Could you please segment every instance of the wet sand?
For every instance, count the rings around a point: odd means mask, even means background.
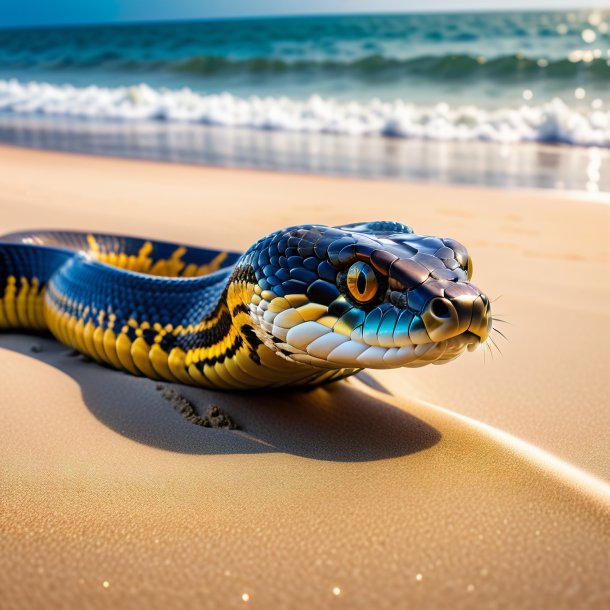
[[[376,372],[308,392],[229,394],[186,388],[179,391],[204,415],[214,404],[230,417],[239,430],[205,428],[186,421],[151,381],[108,370],[80,358],[50,339],[14,334],[0,336],[0,590],[7,608],[52,607],[238,607],[605,608],[610,602],[610,581],[607,575],[610,505],[607,431],[609,427],[606,347],[610,338],[608,266],[609,206],[533,193],[272,174],[65,155],[0,147],[0,233],[29,227],[94,229],[127,233],[240,250],[272,229],[305,222],[337,223],[386,218],[410,223],[418,232],[452,236],[466,244],[474,260],[474,282],[498,300],[493,307],[509,321],[501,355],[474,353],[444,367]]]

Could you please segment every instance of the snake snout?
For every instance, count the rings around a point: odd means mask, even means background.
[[[487,339],[491,325],[491,315],[489,301],[485,295],[481,293],[475,294],[461,294],[453,297],[449,296],[441,297],[437,296],[430,299],[422,312],[421,317],[428,334],[433,341],[438,342],[453,338],[466,332],[476,335],[481,343]]]

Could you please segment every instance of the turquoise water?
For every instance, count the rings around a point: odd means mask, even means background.
[[[199,93],[230,92],[238,96],[263,95],[302,98],[315,94],[346,100],[367,101],[375,96],[388,101],[399,99],[431,105],[440,101],[474,104],[484,108],[519,103],[526,89],[532,92],[531,101],[542,102],[559,96],[569,105],[582,105],[573,92],[582,87],[589,101],[610,95],[610,35],[608,31],[610,11],[588,12],[394,15],[265,19],[235,21],[144,24],[139,25],[0,31],[0,73],[3,78],[112,87],[145,83],[152,87],[189,88]]]
[[[143,133],[142,123],[155,123],[155,133],[162,133],[162,124],[182,124],[270,132],[342,136],[356,138],[389,137],[412,141],[513,143],[528,142],[608,149],[610,145],[610,11],[388,15],[286,18],[20,30],[0,30],[0,139],[15,139],[15,125],[35,131],[45,122],[46,143],[54,125],[70,121],[69,134],[82,124],[112,124],[128,147],[130,133]],[[195,147],[189,157],[197,158]]]

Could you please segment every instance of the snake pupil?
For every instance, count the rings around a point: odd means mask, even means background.
[[[364,294],[366,289],[366,283],[367,285],[366,277],[364,273],[360,272],[358,276],[357,282],[357,286],[358,290],[361,294]]]

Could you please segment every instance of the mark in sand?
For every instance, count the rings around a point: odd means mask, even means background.
[[[236,425],[230,417],[214,405],[210,406],[205,416],[199,415],[194,405],[176,390],[158,383],[155,388],[161,395],[166,400],[170,403],[177,412],[189,422],[203,427],[227,429],[232,430],[237,429]]]

